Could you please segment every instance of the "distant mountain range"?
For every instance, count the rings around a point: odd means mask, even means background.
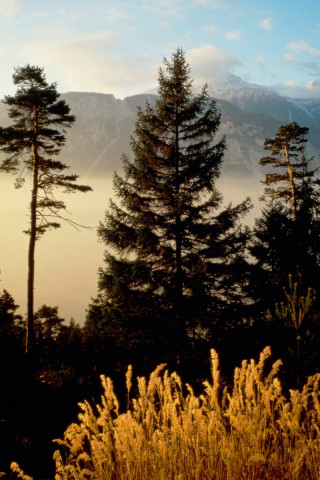
[[[264,154],[263,145],[265,138],[272,138],[280,126],[295,121],[301,126],[310,127],[308,156],[314,156],[319,162],[320,156],[320,100],[293,99],[281,96],[272,90],[245,82],[236,76],[229,74],[223,82],[207,84],[209,95],[217,100],[217,105],[222,113],[222,121],[217,138],[224,134],[226,136],[227,148],[225,155],[223,171],[225,175],[240,176],[261,176],[259,161]],[[77,118],[75,124],[67,133],[67,142],[61,153],[61,159],[71,166],[71,170],[87,177],[99,177],[104,174],[110,175],[112,171],[121,168],[121,156],[124,152],[130,155],[130,139],[136,118],[137,107],[145,105],[146,99],[152,104],[156,98],[156,92],[151,91],[140,95],[130,96],[120,101],[110,94],[71,92],[62,95]],[[5,106],[0,104],[0,125],[7,125],[8,121]],[[195,86],[195,92],[199,91],[200,87]]]

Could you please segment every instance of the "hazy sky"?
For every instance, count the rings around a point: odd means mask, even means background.
[[[283,93],[299,96],[319,96],[320,86],[311,88],[311,84],[320,76],[320,0],[98,0],[0,0],[0,97],[7,93],[13,93],[11,78],[14,67],[29,63],[44,66],[49,81],[58,81],[59,91],[93,91],[113,94],[120,98],[156,87],[157,71],[163,56],[169,56],[179,45],[185,50],[192,69],[192,74],[196,81],[208,81],[217,76],[222,77],[226,69],[253,83],[274,86]]]

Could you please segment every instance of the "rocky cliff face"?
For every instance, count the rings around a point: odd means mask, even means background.
[[[230,75],[224,83],[208,85],[209,95],[217,99],[217,104],[222,113],[222,121],[218,136],[225,135],[227,144],[223,169],[225,175],[234,176],[261,176],[259,161],[264,154],[263,145],[264,140],[273,136],[280,125],[296,121],[299,125],[310,127],[308,155],[320,158],[320,100],[310,100],[288,99],[257,85],[251,85],[237,77]],[[130,136],[133,130],[138,106],[144,106],[147,100],[151,103],[155,103],[156,95],[152,93],[138,95],[119,100],[112,95],[93,93],[70,92],[62,95],[76,117],[76,122],[67,133],[67,141],[61,153],[61,160],[70,165],[70,170],[88,177],[99,177],[106,174],[110,175],[113,171],[121,168],[121,157],[124,152],[130,156]],[[0,104],[0,125],[4,126],[8,124],[5,106]]]

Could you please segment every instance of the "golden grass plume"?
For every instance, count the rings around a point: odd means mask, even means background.
[[[80,404],[79,422],[70,425],[66,431],[63,440],[56,440],[61,448],[55,452],[56,471],[55,480],[320,480],[320,406],[319,385],[320,375],[311,376],[301,391],[291,390],[289,397],[285,398],[277,375],[281,362],[277,360],[267,372],[266,361],[271,355],[270,347],[266,347],[261,354],[259,361],[243,361],[241,367],[235,369],[233,387],[228,390],[220,385],[218,357],[215,351],[211,350],[211,364],[212,380],[204,382],[204,392],[197,397],[190,385],[184,384],[176,373],[169,374],[164,365],[160,365],[150,376],[149,380],[143,377],[137,379],[138,397],[130,399],[132,371],[130,366],[126,379],[128,391],[128,410],[124,413],[119,413],[119,405],[110,379],[101,376],[104,391],[100,404],[93,407],[86,401]]]

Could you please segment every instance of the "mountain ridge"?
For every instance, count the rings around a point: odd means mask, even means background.
[[[225,134],[227,147],[223,167],[223,174],[231,176],[262,176],[262,171],[258,161],[264,154],[263,144],[266,138],[273,138],[279,126],[295,121],[301,126],[309,127],[309,148],[307,155],[316,158],[318,163],[320,158],[320,99],[290,99],[262,86],[251,84],[229,73],[227,81],[208,83],[208,94],[216,99],[218,107],[222,114],[221,123],[217,139]],[[109,175],[112,171],[121,169],[121,157],[123,153],[131,156],[130,137],[133,132],[138,107],[143,107],[147,100],[153,105],[157,97],[153,91],[118,99],[114,95],[94,92],[68,92],[60,95],[67,102],[76,118],[76,122],[67,133],[67,141],[60,154],[61,160],[70,166],[71,170],[87,177]],[[0,104],[0,125],[5,126],[9,124],[5,104]],[[200,87],[195,86],[195,93],[200,92]]]

